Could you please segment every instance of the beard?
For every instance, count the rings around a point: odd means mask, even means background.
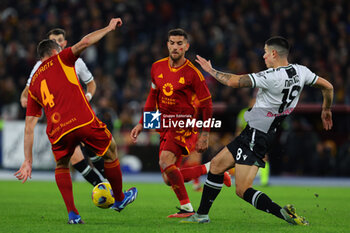
[[[179,54],[170,54],[170,58],[174,61],[176,62],[177,61],[181,59],[182,55],[178,53]]]

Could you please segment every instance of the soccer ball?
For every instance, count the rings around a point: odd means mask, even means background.
[[[93,188],[92,195],[92,200],[94,204],[95,205],[100,208],[108,208],[113,205],[115,201],[113,193],[113,191],[110,184],[106,182],[103,182],[98,184]]]

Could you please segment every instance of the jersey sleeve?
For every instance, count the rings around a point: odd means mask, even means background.
[[[82,59],[80,58],[79,57],[75,63],[75,67],[78,78],[86,84],[90,82],[94,79],[93,76]]]
[[[154,75],[154,66],[152,66],[151,71],[151,88],[144,106],[144,111],[152,111],[156,109],[157,107],[157,102],[158,90],[156,84],[155,86]]]
[[[154,81],[154,67],[152,64],[151,73],[151,86],[150,91],[147,98],[144,106],[143,111],[152,111],[156,109],[157,105],[157,101],[158,91]],[[140,119],[139,122],[141,124],[143,124],[143,114],[142,114]]]
[[[26,86],[27,86],[29,87],[33,76],[36,71],[38,68],[42,63],[40,60],[38,61],[37,62],[33,68],[27,81]]]
[[[42,110],[41,112],[42,107],[41,106],[37,101],[38,101],[36,97],[32,95],[32,94],[29,89],[28,97],[28,101],[27,105],[26,116],[31,116],[40,117],[42,114]]]
[[[79,57],[76,57],[73,53],[71,49],[71,47],[69,47],[61,51],[58,55],[62,61],[66,66],[74,67],[75,65],[75,63],[78,58]]]
[[[198,69],[194,69],[194,73],[192,81],[192,87],[196,94],[199,101],[202,102],[208,99],[211,99],[211,95],[206,84],[205,79]]]
[[[269,85],[268,73],[267,71],[269,70],[264,70],[266,71],[260,71],[262,72],[248,74],[252,82],[252,88],[260,88],[267,89]]]
[[[151,68],[151,90],[156,90],[157,88],[157,86],[156,86],[154,78],[155,76],[154,72],[155,68],[154,63]]]
[[[305,78],[305,84],[308,85],[314,85],[316,82],[318,78],[318,76],[307,68],[308,67],[302,66],[301,67],[300,65],[302,74]]]

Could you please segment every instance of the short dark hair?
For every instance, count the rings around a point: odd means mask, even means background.
[[[183,36],[187,41],[188,39],[188,35],[186,31],[180,28],[175,28],[177,29],[173,29],[169,30],[168,35],[168,41],[170,37],[171,36]]]
[[[59,44],[54,41],[49,39],[45,39],[40,42],[37,47],[37,52],[40,59],[41,59],[46,56],[51,56],[52,54],[51,52],[53,48],[59,52],[61,51],[61,48]]]
[[[50,35],[60,35],[62,34],[64,38],[66,38],[66,34],[65,30],[64,30],[60,28],[56,28],[51,30],[47,33],[47,37],[48,39]]]
[[[283,37],[279,36],[276,36],[272,37],[265,42],[266,45],[270,47],[274,47],[272,48],[275,49],[280,56],[288,56],[290,48],[288,41]]]

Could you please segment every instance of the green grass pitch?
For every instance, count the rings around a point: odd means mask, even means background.
[[[55,182],[30,181],[24,184],[17,181],[0,181],[0,232],[61,232],[74,232],[97,233],[112,232],[116,233],[123,232],[201,232],[245,232],[305,232],[309,233],[332,232],[350,232],[350,188],[324,187],[293,187],[287,186],[255,187],[270,196],[276,203],[283,205],[290,203],[295,205],[298,214],[306,217],[310,222],[310,226],[292,226],[270,214],[259,211],[235,195],[235,189],[224,187],[214,204],[210,212],[211,224],[181,224],[179,219],[169,219],[165,216],[176,212],[175,208],[178,204],[175,195],[168,186],[159,183],[125,183],[123,188],[127,189],[133,186],[138,187],[139,193],[137,200],[120,213],[109,209],[100,209],[94,206],[91,200],[91,194],[92,186],[83,182],[74,182],[73,185],[76,205],[86,225],[67,225],[67,212]],[[201,194],[193,191],[191,186],[186,186],[194,208],[198,208]]]

